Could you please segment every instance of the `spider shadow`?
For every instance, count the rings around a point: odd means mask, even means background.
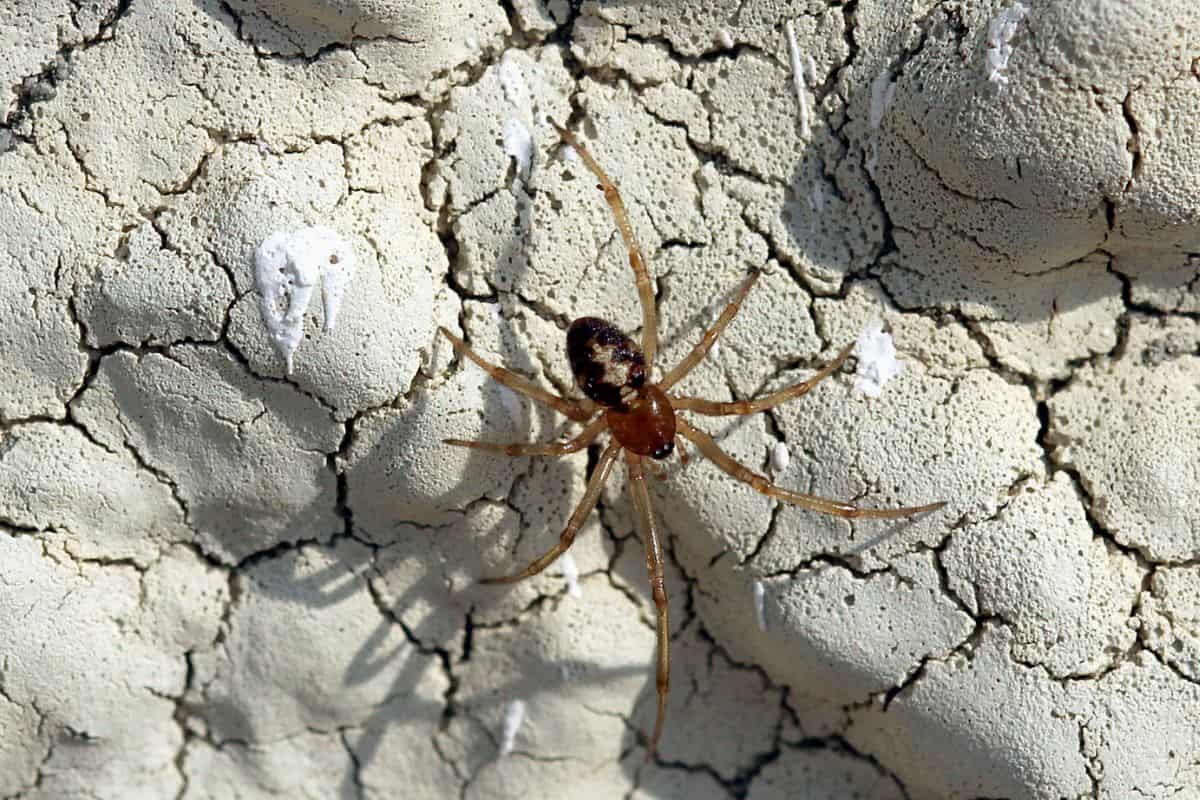
[[[504,587],[447,589],[447,580],[429,560],[429,543],[401,535],[376,535],[374,539],[393,565],[406,562],[423,565],[430,576],[417,582],[386,604],[396,615],[422,600],[431,605],[448,604],[461,610],[467,622],[449,631],[431,614],[406,628],[406,634],[423,654],[435,656],[445,668],[457,657],[456,669],[470,659],[470,616],[504,600]],[[467,764],[483,765],[497,756],[498,732],[488,730],[473,712],[516,698],[527,700],[540,693],[557,691],[559,687],[542,685],[534,677],[517,674],[495,681],[487,694],[470,698],[470,705],[414,701],[414,715],[437,713],[439,730],[445,731],[456,715],[463,715],[484,735],[468,738]],[[499,436],[486,429],[464,435],[489,441],[537,441],[559,438],[545,432],[567,430],[570,423],[553,411],[482,376],[499,390],[484,393],[483,419],[513,417],[512,408],[519,408],[521,420],[514,427],[527,429],[526,435]],[[513,168],[507,177],[517,200],[517,224],[499,251],[495,262],[496,285],[516,286],[529,266],[526,255],[534,222],[529,211],[537,192],[534,184],[527,193]],[[484,466],[493,471],[497,460],[510,464],[516,476],[538,468],[540,480],[556,484],[571,480],[574,472],[571,462],[560,458],[532,459],[468,449],[459,487],[469,487]],[[393,668],[393,663],[415,645],[387,649],[386,642],[395,622],[383,618],[375,631],[363,643],[346,668],[346,683],[364,683]],[[506,348],[506,343],[524,341],[512,318],[497,313],[501,353],[480,353],[485,359],[536,380],[541,365],[521,347]],[[402,723],[385,704],[361,723],[365,734],[355,750],[359,769],[363,769],[378,756],[387,726]],[[560,530],[531,530],[522,519],[513,550],[518,551],[525,539],[538,554],[552,546]],[[390,696],[396,696],[420,680],[427,659],[409,659],[396,676]],[[475,554],[455,566],[476,578],[496,571],[497,567]],[[622,668],[592,671],[584,680],[602,683],[629,670]],[[514,555],[502,571],[513,571],[524,566],[528,558]],[[478,366],[458,357],[454,370],[478,370]],[[450,348],[449,343],[439,336],[437,347]],[[448,527],[445,535],[455,536],[454,526]],[[560,516],[564,526],[570,508]]]
[[[534,671],[492,676],[487,691],[463,698],[448,706],[443,697],[436,702],[411,697],[398,705],[390,702],[378,707],[360,724],[365,733],[356,745],[355,751],[360,770],[372,763],[379,755],[389,727],[409,724],[398,712],[407,710],[409,717],[426,726],[435,719],[437,731],[445,733],[457,716],[478,735],[462,732],[458,742],[467,748],[461,755],[464,763],[474,772],[499,758],[500,732],[489,728],[480,717],[494,711],[494,707],[518,698],[530,702],[539,695],[561,691],[563,687],[544,683]],[[421,644],[419,650],[407,642],[395,649],[385,649],[384,644],[395,623],[382,618],[375,630],[362,644],[346,670],[346,679],[349,683],[369,681],[382,673],[394,670],[398,658],[403,666],[395,674],[388,697],[399,697],[420,681],[428,668],[430,654],[435,655],[444,669],[446,660],[454,661],[453,667],[461,672],[471,657],[468,650],[457,661],[449,652],[450,642],[438,639],[445,634],[431,617],[429,622],[417,622],[408,633]],[[583,675],[573,675],[571,684],[590,683],[602,685],[631,671],[631,666],[592,670]],[[431,601],[427,586],[419,583],[410,587],[387,605],[398,612],[421,600]],[[422,563],[424,554],[414,549],[408,556]],[[345,787],[354,790],[353,775],[346,775]],[[477,599],[468,606],[467,614],[479,608]],[[500,602],[502,595],[497,589],[494,602]],[[415,653],[422,658],[404,657]]]
[[[702,601],[708,605],[725,606],[745,615],[745,627],[757,626],[750,587],[754,574],[753,563],[730,559],[719,531],[711,542],[696,542],[695,536],[713,527],[690,501],[671,496],[674,470],[668,470],[665,479],[651,479],[653,507],[664,534],[668,597],[671,613],[672,691],[666,727],[658,756],[658,766],[668,771],[685,764],[708,763],[735,750],[740,741],[752,741],[762,730],[751,722],[735,728],[730,719],[716,721],[694,694],[705,673],[713,676],[708,692],[723,692],[721,679],[710,671],[714,651],[730,660],[729,670],[751,670],[763,681],[764,693],[739,700],[756,708],[752,718],[771,720],[788,716],[770,690],[788,691],[755,665],[754,644],[744,650],[727,614],[718,613],[718,628],[709,628],[696,604]],[[643,543],[637,529],[619,539],[623,551],[614,562],[614,574],[638,596],[645,624],[653,626],[653,610],[644,563],[640,556]],[[636,700],[625,747],[644,746],[653,723],[656,694],[653,665],[647,664],[645,683]],[[868,520],[884,528],[852,549],[860,553],[910,529],[917,520]],[[748,420],[738,416],[713,434],[718,441]],[[636,771],[641,760],[630,759],[624,764],[632,779],[645,780],[646,774]],[[814,741],[808,746],[839,750],[837,736],[820,743]],[[672,733],[700,728],[707,730],[703,739]],[[611,510],[618,516],[632,517],[626,503]],[[756,755],[746,751],[741,769],[749,768]],[[744,584],[745,593],[729,592],[730,586]],[[738,482],[739,491],[755,493],[751,487]],[[696,462],[685,468],[675,465],[675,469],[695,469]],[[797,640],[791,647],[804,646]]]
[[[691,503],[672,496],[674,472],[670,469],[665,478],[650,478],[652,506],[664,538],[664,563],[670,616],[671,688],[663,737],[649,776],[641,764],[654,722],[657,697],[654,662],[655,644],[645,652],[644,683],[632,703],[622,750],[633,754],[621,762],[631,781],[638,781],[647,797],[671,798],[671,777],[690,764],[720,762],[735,753],[739,771],[747,771],[760,755],[753,746],[741,749],[741,743],[763,738],[763,728],[745,719],[774,720],[782,713],[776,686],[762,670],[737,664],[738,658],[706,624],[696,605],[705,589],[699,574],[712,567],[707,554],[722,542],[697,542],[695,536],[711,528],[711,521],[703,519]],[[640,532],[634,527],[627,491],[622,487],[622,501],[607,506],[615,526],[626,534],[617,538],[620,551],[612,566],[612,575],[638,597],[643,624],[654,630],[654,607],[650,594]],[[744,720],[733,720],[709,709],[705,697],[735,690],[741,708],[748,709]],[[747,696],[744,672],[753,674],[764,691]],[[737,596],[710,596],[708,601],[723,604],[740,602]],[[645,786],[647,779],[664,782],[659,793]],[[753,606],[746,600],[747,625],[754,625]],[[719,654],[725,667],[714,672],[712,659]]]
[[[511,157],[506,178],[507,189],[515,196],[516,216],[514,227],[499,249],[492,270],[496,276],[491,282],[493,303],[503,310],[504,302],[495,286],[518,286],[530,267],[527,255],[534,227],[533,208],[538,191],[537,180],[546,167],[546,156],[542,149],[535,149],[528,176],[522,180],[515,157]],[[558,439],[570,426],[570,422],[544,405],[487,379],[498,391],[484,393],[483,419],[512,417],[511,408],[519,408],[522,420],[513,427],[528,429],[524,436],[513,434],[512,442],[529,442]],[[482,358],[537,382],[538,374],[545,371],[538,359],[519,345],[525,339],[511,317],[499,312],[496,316],[501,349],[496,354],[481,352]],[[464,485],[476,473],[476,466],[495,463],[495,459],[505,459],[514,464],[514,472],[522,459],[467,448],[467,463],[463,471]],[[434,362],[444,353],[453,354],[453,347],[439,334],[435,341]],[[480,370],[477,366],[464,358],[455,356],[457,370]],[[484,428],[476,436],[486,441],[508,441]],[[464,325],[463,338],[471,345]],[[533,432],[535,428],[542,433],[536,437]],[[505,347],[508,342],[516,343],[513,347]],[[477,434],[464,434],[473,439]]]
[[[517,673],[494,681],[488,692],[472,696],[469,705],[450,703],[450,694],[433,695],[420,689],[430,684],[453,691],[454,683],[444,684],[444,669],[462,670],[470,652],[455,660],[455,639],[463,634],[463,628],[441,625],[443,608],[403,628],[403,637],[397,642],[398,619],[405,610],[415,607],[457,606],[461,600],[445,586],[439,574],[418,580],[390,600],[379,599],[381,616],[346,664],[342,686],[350,689],[382,679],[388,684],[383,700],[352,724],[353,734],[341,733],[353,746],[353,761],[341,777],[337,797],[346,800],[360,796],[360,775],[374,764],[388,744],[426,742],[444,734],[460,714],[472,731],[449,733],[463,747],[462,760],[477,769],[498,757],[499,735],[480,720],[479,715],[512,698],[529,699],[562,688],[545,684],[532,674]],[[361,593],[372,591],[362,582],[382,577],[375,552],[363,547],[353,557],[345,553],[315,572],[302,574],[293,560],[291,573],[265,581],[243,578],[243,591],[266,594],[283,601],[318,610],[333,608]],[[407,562],[428,567],[428,542],[411,537],[398,536],[379,545],[392,565]],[[232,703],[208,703],[202,711],[225,718],[227,725],[251,727],[246,715]],[[591,682],[599,686],[639,668],[617,667],[572,676],[572,684]],[[477,610],[480,592],[465,604],[468,613]],[[251,558],[248,566],[267,560],[269,555]],[[412,752],[404,752],[403,759],[413,758]]]

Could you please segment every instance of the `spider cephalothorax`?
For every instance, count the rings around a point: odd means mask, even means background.
[[[585,395],[606,408],[605,417],[615,439],[624,447],[635,454],[661,460],[669,457],[674,450],[676,423],[674,411],[666,395],[653,384],[646,384],[646,368],[644,354],[631,339],[609,322],[595,317],[584,317],[574,321],[567,332],[567,353],[577,384]]]
[[[656,383],[651,378],[657,345],[656,310],[649,275],[617,188],[572,134],[555,124],[555,129],[579,154],[585,165],[597,178],[624,240],[641,303],[643,320],[641,348],[612,324],[594,317],[580,317],[568,328],[567,352],[576,381],[587,400],[573,401],[545,390],[517,374],[486,361],[448,330],[440,329],[460,354],[472,360],[499,382],[587,426],[571,440],[555,444],[508,444],[452,439],[447,443],[511,455],[561,455],[586,449],[606,430],[612,435],[591,472],[583,498],[570,517],[557,544],[517,574],[483,580],[487,583],[512,583],[538,574],[567,550],[595,505],[618,456],[624,454],[633,509],[645,550],[652,597],[656,607],[658,651],[656,681],[658,700],[655,727],[648,744],[648,757],[653,754],[663,729],[669,685],[669,630],[660,533],[651,510],[643,459],[664,459],[674,451],[676,436],[682,436],[725,472],[763,494],[785,503],[845,518],[902,518],[941,508],[943,503],[893,509],[867,509],[781,488],[734,460],[708,435],[676,416],[679,410],[712,416],[753,414],[803,395],[840,367],[852,352],[849,346],[809,379],[752,401],[716,401],[668,393],[699,363],[735,316],[758,276],[756,272],[746,279],[719,318],[684,359]]]

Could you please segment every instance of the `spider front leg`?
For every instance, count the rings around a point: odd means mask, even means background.
[[[642,457],[627,451],[626,455],[630,493],[636,520],[644,542],[646,565],[653,599],[657,613],[657,664],[656,675],[657,709],[655,725],[648,747],[647,761],[654,756],[664,727],[669,686],[669,672],[670,666],[668,604],[665,588],[662,549],[659,533],[654,519],[644,473]]]
[[[854,347],[853,343],[843,348],[836,358],[808,379],[763,397],[748,401],[733,401],[723,402],[691,397],[672,398],[672,405],[677,410],[688,410],[710,416],[735,415],[747,415],[764,411],[806,394],[821,381],[839,369],[853,351]]]
[[[505,368],[492,364],[481,357],[462,340],[444,327],[439,326],[439,330],[452,344],[456,352],[474,362],[499,383],[534,400],[547,405],[571,419],[580,422],[587,421],[595,411],[589,403],[573,403],[558,395],[542,389],[532,382]]]
[[[761,274],[756,271],[746,278],[738,289],[732,301],[728,304],[714,324],[705,332],[701,339],[683,360],[670,371],[659,384],[659,388],[665,391],[687,375],[697,365],[701,362],[718,338],[737,315],[745,298]]]
[[[508,584],[517,582],[538,574],[551,564],[571,546],[577,533],[596,504],[604,484],[621,449],[621,445],[614,440],[603,451],[586,487],[584,495],[569,519],[565,528],[560,535],[560,541],[547,552],[533,561],[523,570],[513,575],[481,579],[482,584]]]
[[[675,449],[682,466],[686,468],[690,462],[690,456],[683,438],[677,435],[675,438]]]
[[[553,122],[548,120],[558,133],[579,155],[584,164],[596,177],[609,205],[627,249],[630,265],[633,271],[643,313],[642,348],[648,376],[651,372],[657,348],[657,335],[655,297],[648,270],[619,191],[590,153],[571,132]]]
[[[754,472],[725,453],[709,435],[696,429],[683,420],[677,418],[677,428],[684,437],[693,442],[703,455],[732,477],[749,485],[760,493],[792,505],[843,518],[904,518],[943,508],[945,501],[918,506],[889,509],[863,509],[852,504],[830,500],[812,495],[790,491],[775,485],[764,476]]]
[[[577,452],[589,446],[607,426],[607,420],[602,416],[591,423],[577,436],[565,442],[559,443],[496,443],[477,440],[443,439],[444,443],[456,446],[499,453],[512,457],[525,456],[557,456]]]

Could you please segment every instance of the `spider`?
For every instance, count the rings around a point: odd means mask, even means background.
[[[570,516],[557,544],[522,570],[511,575],[481,579],[484,584],[510,584],[535,576],[566,552],[594,506],[618,458],[624,455],[632,506],[644,546],[651,593],[657,614],[656,719],[646,758],[653,757],[664,727],[669,686],[670,657],[667,595],[665,591],[661,533],[653,516],[644,468],[669,457],[679,445],[681,461],[688,460],[680,436],[723,471],[761,493],[785,503],[844,518],[904,518],[942,508],[943,502],[893,509],[868,509],[779,487],[726,454],[712,437],[691,425],[676,412],[687,411],[709,416],[746,415],[764,411],[803,395],[841,367],[854,349],[850,344],[809,379],[753,400],[717,401],[669,393],[698,364],[737,314],[760,273],[748,275],[722,313],[685,358],[656,383],[651,378],[657,347],[656,308],[649,273],[619,191],[586,148],[568,130],[550,121],[561,138],[570,145],[597,179],[627,250],[642,310],[641,348],[611,323],[597,317],[580,317],[567,328],[566,351],[575,380],[585,399],[571,400],[543,389],[518,374],[483,359],[462,340],[443,327],[439,329],[460,355],[474,362],[498,382],[586,426],[577,436],[561,443],[498,443],[475,440],[447,439],[444,443],[511,456],[558,456],[577,452],[591,445],[606,429],[611,435],[586,483],[584,496]]]

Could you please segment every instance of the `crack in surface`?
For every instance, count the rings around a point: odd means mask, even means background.
[[[337,491],[336,508],[337,514],[343,521],[342,537],[355,538],[353,511],[350,507],[345,473],[339,469],[338,464],[345,461],[351,449],[356,421],[360,418],[361,414],[356,414],[354,418],[345,423],[345,432],[341,443],[335,452],[328,454],[327,465],[333,472],[337,481]],[[740,797],[745,796],[749,786],[762,768],[776,759],[781,751],[778,731],[776,731],[776,739],[773,749],[757,756],[757,764],[745,774],[734,781],[723,781],[714,771],[701,765],[675,764],[660,763],[660,767],[685,771],[704,770],[720,782],[735,796]],[[422,643],[404,625],[392,609],[385,609],[381,597],[372,591],[372,595],[381,614],[403,630],[407,639],[426,655],[436,655],[443,664],[443,668],[455,687],[453,672],[448,650]],[[687,628],[698,617],[694,605],[696,593],[704,593],[704,589],[699,579],[684,572],[674,551],[679,537],[671,534],[668,539],[669,543],[669,556],[684,577],[687,589],[687,607],[685,621],[680,630]],[[833,72],[829,80],[831,88],[837,77],[854,62],[858,55],[858,46],[855,36],[855,29],[857,10],[857,3],[852,1],[842,6],[842,12],[848,20],[844,34],[847,40],[852,46],[848,57],[843,65]],[[615,565],[623,549],[626,540],[617,537],[613,532],[610,525],[605,524],[605,530],[614,543],[615,553],[607,571],[609,583],[624,593],[631,600],[643,605],[641,598],[615,579],[613,575]],[[540,306],[536,298],[526,298],[513,291],[509,297],[513,303],[532,312],[545,321],[562,324],[562,315],[553,313],[548,307]],[[867,577],[889,571],[890,567],[882,570],[858,572],[849,564],[838,563],[837,557],[816,556],[808,566],[803,564],[795,569],[816,568],[822,566],[843,566],[859,577]],[[964,606],[963,601],[950,591],[944,565],[941,562],[941,553],[950,542],[951,530],[936,548],[932,548],[936,555],[935,559],[943,592],[955,600],[960,607]],[[724,170],[731,174],[738,174],[738,168],[724,161],[720,153],[705,153],[702,148],[695,147],[689,134],[689,141],[701,159],[701,164],[714,163],[719,170]],[[269,552],[258,553],[248,557],[236,566],[239,571],[261,559],[271,558],[307,543],[299,542],[282,545]],[[193,182],[202,173],[207,159],[213,151],[209,151],[202,158],[190,175],[173,191],[166,192],[170,194],[191,192]],[[1051,462],[1049,445],[1045,443],[1045,433],[1049,426],[1049,410],[1043,399],[1038,405],[1039,414],[1045,414],[1042,418],[1043,426],[1038,438],[1043,447],[1047,464]],[[610,82],[618,80],[620,76],[604,75],[602,70],[585,70],[577,69],[571,74],[577,85],[584,75],[590,78]],[[898,694],[921,677],[930,657],[927,656],[916,669],[891,691],[895,692],[892,697]],[[345,728],[339,732],[342,742],[354,764],[354,776],[356,786],[361,793],[362,788],[358,772],[361,766],[349,744]],[[464,626],[463,661],[470,657],[472,632],[475,627],[468,613]],[[448,257],[452,266],[448,275],[452,275],[458,248],[457,240],[450,234],[442,239]],[[227,309],[224,327],[220,338],[239,360],[244,368],[253,375],[248,360],[227,343],[226,335],[228,331],[229,317],[229,309]],[[521,625],[529,615],[540,608],[540,604],[548,601],[543,597],[539,597],[526,609],[514,619],[502,624]],[[827,747],[832,746],[843,747],[850,752],[855,752],[836,736],[826,739],[808,740],[808,746],[817,747]],[[230,571],[230,600],[224,612],[222,623],[223,628],[228,622],[228,617],[238,598],[235,594],[236,574]],[[755,553],[763,546],[775,525],[776,518],[782,506],[776,503],[765,535],[760,538]],[[850,275],[843,283],[840,296],[845,297],[845,293],[867,276],[867,271],[856,275]],[[449,206],[444,203],[438,210],[439,218],[438,227],[442,232],[451,230],[450,221],[446,216]],[[548,368],[547,358],[541,349],[535,351],[547,379],[553,382],[554,371]],[[448,691],[445,700],[444,720],[455,715],[453,691]],[[887,244],[891,233],[885,233],[884,244],[868,268],[877,268],[883,255],[890,251]],[[461,286],[456,285],[451,277],[447,277],[447,283],[461,300],[471,297]],[[569,31],[581,11],[574,5],[571,10],[571,19],[559,28],[560,33]],[[435,737],[434,746],[447,762],[455,766],[455,771],[462,777],[457,764],[454,760],[445,757],[438,742]],[[507,506],[515,511],[520,519],[520,528],[523,533],[526,526],[521,510],[506,502]],[[995,353],[991,351],[992,368],[1001,370],[1001,374],[1010,374],[1010,371],[1003,369],[995,358]],[[878,204],[886,224],[890,226],[890,222],[881,198],[877,197]],[[235,20],[241,37],[242,20],[233,15],[228,3],[222,4]],[[515,19],[515,11],[510,3],[505,3],[505,9],[511,21]],[[231,286],[235,286],[232,272],[226,265],[218,264],[228,275]],[[475,71],[475,80],[482,76],[483,69],[495,63],[495,59]],[[761,179],[743,170],[740,176],[761,183]],[[979,334],[977,328],[966,322],[967,329],[972,331],[973,338]],[[464,794],[473,775],[470,779],[464,778],[462,789]],[[729,51],[713,54],[713,59],[723,56],[729,56]],[[81,168],[87,174],[81,159],[72,151]],[[177,501],[186,515],[187,510],[181,499],[176,497]],[[712,643],[714,652],[723,652],[714,640]],[[1031,387],[1032,393],[1035,389],[1023,375],[1020,380]],[[177,487],[168,480],[173,495],[177,494]],[[739,665],[762,672],[756,665]],[[973,617],[976,621],[978,627],[986,618]],[[672,53],[681,64],[684,60],[678,53]],[[501,625],[480,625],[479,628],[495,628]],[[1075,475],[1071,478],[1078,486],[1080,482],[1079,476]],[[858,756],[874,762],[870,756],[854,753]],[[599,515],[604,525],[604,510],[603,506]],[[852,152],[848,141],[846,141],[846,153]],[[769,247],[774,251],[774,244],[768,236]],[[902,67],[905,62],[902,58],[895,66]],[[513,550],[522,544],[519,536]],[[1090,518],[1088,523],[1093,525],[1093,530],[1099,530]],[[1054,471],[1048,466],[1046,471],[1048,476]],[[83,389],[90,383],[90,379],[85,379]],[[210,251],[210,255],[216,262],[216,254]],[[319,51],[313,58],[319,58],[323,53]],[[497,52],[503,52],[508,46],[507,44]],[[410,393],[419,387],[414,386],[410,389]],[[779,258],[781,263],[787,263],[785,259]],[[656,42],[659,40],[645,40],[645,42]],[[260,379],[267,379],[262,376],[254,375]],[[702,629],[705,636],[709,635],[707,631]],[[637,774],[639,780],[641,775],[640,769]],[[1090,497],[1086,505],[1091,506]],[[670,243],[664,242],[664,249]],[[129,2],[123,4],[128,9]],[[531,474],[527,472],[523,475],[527,477]],[[743,48],[751,51],[756,48]],[[435,153],[433,159],[440,157]],[[784,368],[793,368],[795,364]],[[514,478],[514,490],[517,485]],[[189,655],[189,673],[191,668]],[[641,40],[631,37],[636,42]],[[1126,309],[1131,308],[1127,302]],[[427,205],[430,199],[426,196]],[[353,52],[353,46],[348,48]],[[696,59],[698,64],[702,59]],[[582,113],[576,108],[576,113]],[[371,587],[371,581],[366,582]],[[868,184],[874,185],[873,180]],[[890,248],[894,250],[894,243]],[[793,279],[797,277],[793,272]],[[530,758],[537,758],[531,754]],[[892,776],[900,784],[898,779]]]
[[[72,59],[77,51],[85,50],[112,39],[116,34],[117,25],[128,13],[132,5],[132,0],[119,0],[99,22],[94,36],[81,36],[78,42],[62,45],[63,31],[59,31],[59,49],[39,72],[21,78],[14,106],[0,123],[0,134],[7,134],[9,138],[7,142],[0,135],[0,155],[9,149],[13,138],[31,146],[34,142],[33,122],[36,104],[50,101],[55,98],[59,84],[69,79],[72,68]],[[77,4],[71,18],[77,32],[82,33],[76,14],[79,8]]]

